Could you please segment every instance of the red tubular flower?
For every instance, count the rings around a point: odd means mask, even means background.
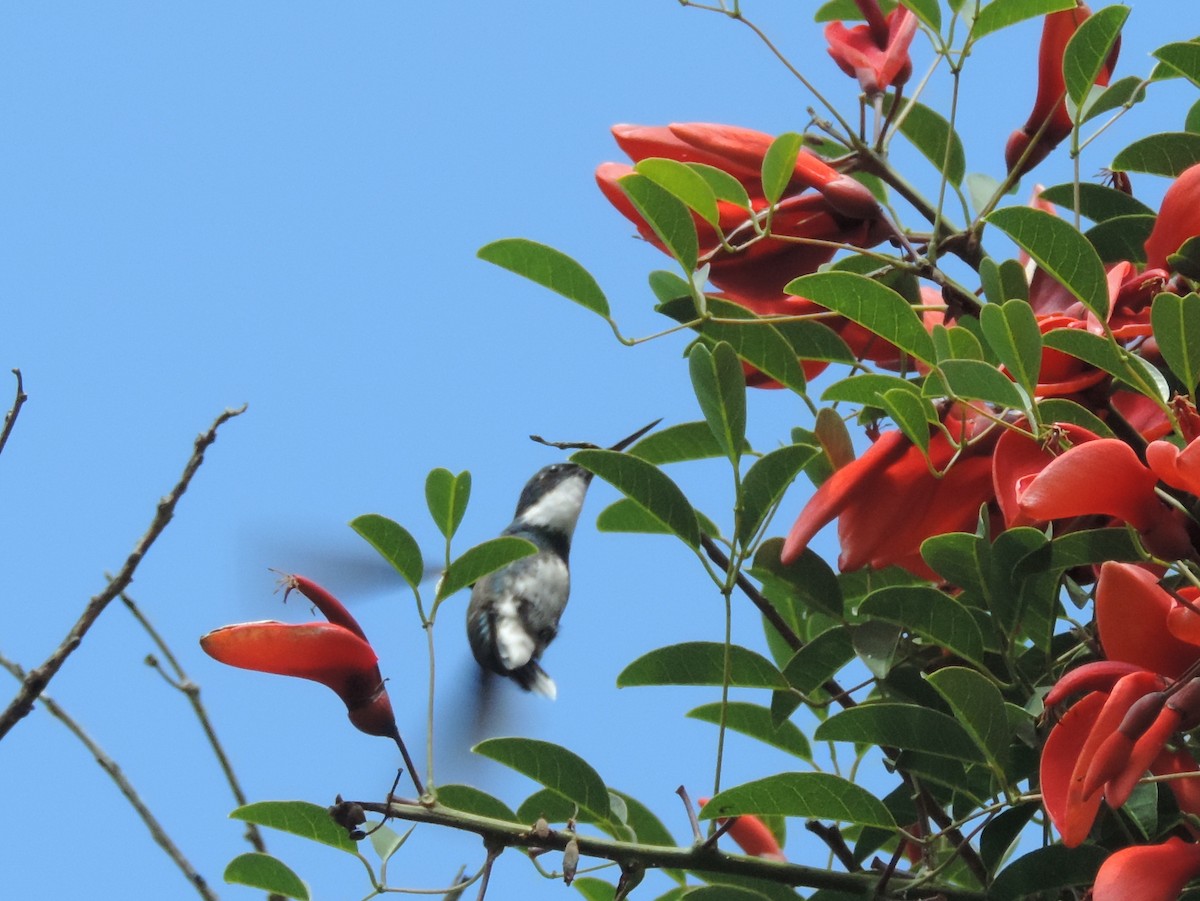
[[[1092,901],[1175,901],[1190,880],[1200,874],[1200,845],[1177,837],[1171,837],[1161,844],[1126,847],[1111,854],[1100,867],[1092,892]]]
[[[364,733],[401,740],[390,702],[378,666],[378,658],[357,622],[340,602],[319,585],[301,576],[284,576],[287,591],[297,590],[314,604],[330,621],[296,624],[268,621],[230,625],[209,633],[200,639],[201,647],[214,659],[236,667],[308,679],[329,686],[346,705],[351,722]]]
[[[786,862],[786,858],[770,828],[758,817],[751,814],[744,814],[734,818],[727,832],[743,851],[748,855],[770,860]],[[709,798],[702,797],[697,800],[702,808],[708,803]],[[724,819],[716,819],[717,824],[722,825],[727,821]]]
[[[869,565],[878,569],[895,563],[925,578],[937,578],[919,556],[920,543],[928,537],[946,532],[969,530],[978,516],[980,505],[993,497],[990,454],[994,444],[987,440],[972,445],[950,465],[957,449],[941,430],[930,438],[929,459],[899,431],[887,431],[861,456],[837,471],[819,487],[792,527],[780,555],[784,563],[795,561],[822,527],[837,517],[841,549],[839,567],[846,572]],[[953,414],[946,416],[946,427],[966,440],[979,426],[973,418],[961,419]],[[940,478],[930,471],[930,464],[939,471],[947,470]]]
[[[858,6],[867,18],[867,24],[847,28],[842,22],[832,22],[826,28],[824,34],[829,45],[828,51],[841,70],[851,77],[857,78],[864,92],[871,97],[890,87],[903,85],[911,75],[912,65],[908,51],[916,31],[918,23],[915,15],[905,7],[899,6],[884,18],[876,0],[858,0]]]
[[[1063,72],[1063,56],[1067,44],[1077,29],[1091,14],[1090,9],[1082,3],[1073,9],[1052,13],[1045,17],[1038,58],[1038,86],[1033,110],[1025,125],[1010,136],[1005,151],[1007,169],[1019,176],[1033,168],[1071,133],[1072,123],[1066,105],[1066,90]],[[1119,50],[1118,40],[1094,82],[1098,85],[1107,85],[1116,63]],[[1032,145],[1032,149],[1022,163],[1021,159]],[[1034,141],[1040,129],[1043,134]]]
[[[1195,164],[1180,174],[1165,193],[1155,225],[1144,246],[1147,258],[1147,268],[1168,269],[1167,257],[1176,252],[1185,241],[1200,234],[1200,164]]]
[[[1157,477],[1172,487],[1186,491],[1200,497],[1200,440],[1193,440],[1182,450],[1169,442],[1160,440],[1152,442],[1147,446],[1146,452],[1147,464]]]

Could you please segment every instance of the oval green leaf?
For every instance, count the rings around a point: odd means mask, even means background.
[[[661,522],[670,531],[694,549],[699,547],[700,534],[695,511],[677,485],[664,473],[652,464],[626,453],[597,449],[579,451],[571,457],[572,461],[584,467],[611,484]]]
[[[731,346],[725,342],[718,342],[711,351],[702,344],[695,344],[689,354],[689,370],[695,395],[711,432],[724,453],[736,467],[743,446],[746,421],[745,377],[740,362]]]
[[[762,165],[762,184],[765,199],[772,204],[778,202],[794,174],[797,158],[804,139],[800,134],[788,132],[777,136],[764,154]]]
[[[782,773],[722,791],[711,799],[701,810],[699,816],[704,820],[745,814],[791,816],[831,820],[890,829],[897,827],[894,820],[882,802],[864,788],[839,776],[825,773]]]
[[[787,720],[777,723],[773,720],[770,708],[743,702],[731,702],[726,705],[726,726],[730,729],[746,735],[808,761],[812,761],[812,750],[803,732],[793,723]],[[687,717],[718,725],[721,720],[721,704],[717,702],[700,706],[690,711]]]
[[[474,747],[473,752],[508,766],[575,803],[598,820],[607,821],[611,816],[608,791],[601,777],[582,757],[560,746],[544,741],[522,738],[492,738],[484,741]]]
[[[471,475],[469,471],[464,471],[456,476],[445,468],[436,468],[428,474],[425,487],[427,505],[431,515],[440,532],[449,540],[454,534],[461,523],[468,503],[471,485]]]
[[[349,838],[345,829],[334,822],[330,815],[328,808],[302,801],[261,801],[239,807],[229,814],[231,818],[286,832],[324,844],[352,854],[357,850],[356,843]]]
[[[1075,7],[1075,0],[993,0],[981,9],[971,29],[970,40],[976,40],[1021,21],[1038,16]]]
[[[972,662],[981,663],[984,652],[983,636],[971,613],[961,604],[941,591],[928,586],[890,586],[871,592],[859,606],[859,616],[879,619],[901,626],[933,643],[945,648]]]
[[[451,563],[439,583],[436,596],[439,601],[473,584],[479,579],[515,561],[536,553],[538,548],[526,539],[509,535],[489,540],[470,548]]]
[[[808,462],[816,456],[818,449],[809,445],[795,444],[778,448],[755,461],[743,478],[737,510],[736,538],[743,543],[749,542],[770,512],[780,500],[787,489]]]
[[[607,319],[610,314],[608,301],[593,276],[571,257],[549,246],[523,238],[508,238],[487,244],[476,253],[479,258],[509,270],[549,289]]]
[[[225,882],[232,884],[239,884],[301,901],[309,901],[310,897],[309,891],[303,882],[286,864],[268,854],[255,852],[240,854],[227,865],[223,875]]]
[[[999,359],[1029,396],[1033,395],[1040,371],[1042,352],[1042,339],[1037,320],[1029,304],[1023,300],[1013,299],[1000,305],[988,304],[981,310],[980,325],[989,345]]]
[[[437,800],[439,804],[460,811],[508,822],[519,822],[515,813],[503,802],[491,795],[469,785],[452,784],[437,787]]]
[[[1115,42],[1129,14],[1129,7],[1116,5],[1098,10],[1081,23],[1069,41],[1063,54],[1062,65],[1064,77],[1069,97],[1078,108],[1082,106]]]
[[[1200,295],[1194,292],[1182,297],[1168,293],[1161,293],[1155,297],[1151,311],[1151,323],[1156,341],[1168,365],[1184,385],[1189,394],[1193,393],[1200,379]]]
[[[635,173],[619,178],[619,184],[642,217],[649,224],[668,251],[689,272],[696,268],[698,257],[698,238],[695,223],[687,206],[671,193],[647,177]]]
[[[928,676],[928,680],[949,705],[958,721],[962,725],[998,775],[1004,774],[1008,764],[1011,734],[1003,698],[995,684],[974,669],[952,666],[940,669]]]
[[[350,523],[351,528],[366,540],[384,559],[388,561],[415,591],[424,576],[424,562],[419,545],[410,533],[399,524],[388,518],[378,514],[366,514],[355,518]]]
[[[1141,172],[1174,178],[1191,166],[1200,161],[1200,135],[1187,132],[1171,132],[1150,135],[1134,142],[1118,153],[1111,164],[1112,170]]]
[[[937,756],[968,761],[983,761],[984,757],[980,749],[955,719],[941,712],[909,703],[893,703],[883,702],[862,704],[836,713],[818,726],[813,735],[815,741],[841,741],[898,748],[923,752]]]
[[[635,165],[635,171],[645,176],[670,193],[714,227],[718,227],[719,216],[715,194],[705,178],[686,164],[676,160],[660,158],[646,158]]]
[[[1125,215],[1155,215],[1153,210],[1130,195],[1103,185],[1083,182],[1078,185],[1080,215],[1097,222]],[[1075,186],[1071,183],[1064,183],[1045,189],[1040,193],[1040,197],[1072,211],[1075,205]]]
[[[618,675],[617,684],[618,688],[656,685],[698,685],[719,686],[724,682],[725,645],[719,642],[686,642],[653,650],[632,662]],[[730,649],[730,685],[736,687],[778,689],[786,688],[787,684],[779,670],[768,660],[757,652],[733,644]]]

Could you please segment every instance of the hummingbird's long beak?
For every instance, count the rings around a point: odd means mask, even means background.
[[[609,450],[620,451],[631,445],[661,422],[662,417],[641,428],[635,432],[608,448]]]

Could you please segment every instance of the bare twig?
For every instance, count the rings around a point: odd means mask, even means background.
[[[589,442],[560,442],[550,441],[539,435],[529,435],[531,441],[559,449],[600,449],[599,445]],[[622,439],[607,449],[617,451],[623,450],[656,426],[663,420],[660,418]]]
[[[149,529],[139,540],[121,568],[100,593],[91,598],[80,617],[60,644],[42,664],[27,673],[17,694],[0,716],[0,741],[4,738],[17,722],[28,714],[34,702],[66,660],[78,647],[88,631],[109,603],[129,585],[143,557],[173,517],[175,508],[203,461],[205,451],[216,439],[218,428],[228,420],[244,412],[244,406],[236,410],[227,410],[219,415],[209,430],[195,439],[194,450],[181,477],[169,494],[160,500]]]
[[[106,772],[141,818],[154,840],[171,859],[202,898],[208,901],[218,901],[218,896],[209,888],[205,879],[188,861],[141,798],[115,761],[49,696],[42,694],[37,700],[53,716],[65,725],[88,750],[102,769]],[[0,665],[18,680],[27,680],[28,676],[19,665],[0,655]]]
[[[158,660],[152,656],[146,657],[146,663],[160,673],[168,683],[186,696],[206,736],[238,806],[246,805],[248,800],[239,783],[227,755],[217,736],[200,697],[200,687],[190,680],[173,653],[160,634],[131,597],[126,592],[120,592],[121,601],[147,633],[175,674],[174,679],[164,672]],[[265,853],[267,848],[255,823],[247,823],[246,838],[257,851]]]
[[[828,826],[816,820],[808,820],[805,824],[806,830],[817,836],[826,845],[841,864],[850,872],[857,872],[861,870],[861,866],[846,843],[839,828],[835,825]]]
[[[16,395],[13,405],[5,416],[3,426],[0,432],[0,452],[2,452],[13,429],[21,409],[27,399],[23,386],[22,374],[19,369],[12,369],[13,374],[17,378]]]

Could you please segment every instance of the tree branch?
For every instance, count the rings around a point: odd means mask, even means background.
[[[116,763],[52,698],[43,694],[37,699],[49,713],[65,725],[88,750],[102,769],[108,774],[145,824],[154,840],[178,867],[188,881],[205,901],[218,901],[218,896],[209,888],[205,879],[190,863],[169,836]],[[0,655],[0,665],[18,680],[27,680],[27,675],[21,666]]]
[[[218,417],[208,431],[197,437],[192,454],[181,477],[169,494],[160,500],[150,527],[137,543],[117,575],[111,579],[102,592],[91,599],[82,614],[61,643],[42,664],[27,673],[17,694],[0,716],[0,741],[4,738],[18,721],[28,714],[38,696],[61,667],[67,658],[81,643],[83,638],[107,605],[127,587],[143,557],[173,517],[175,507],[202,463],[205,451],[216,439],[217,431],[220,426],[246,409],[244,405],[239,409],[225,411]]]
[[[16,378],[16,396],[13,405],[5,416],[3,426],[0,430],[0,452],[2,452],[15,425],[18,416],[27,398],[23,388],[22,374],[19,369],[13,369],[12,371]]]
[[[831,889],[884,900],[903,897],[939,898],[945,901],[984,901],[985,893],[945,884],[925,883],[910,896],[903,885],[904,874],[897,873],[893,878],[896,883],[891,894],[875,896],[871,894],[878,884],[878,875],[869,873],[841,873],[821,868],[725,853],[704,846],[674,847],[642,844],[581,835],[565,830],[551,830],[536,834],[531,827],[450,809],[436,803],[429,806],[394,800],[388,804],[362,801],[348,802],[360,805],[363,810],[406,821],[432,824],[475,833],[481,836],[489,847],[510,847],[561,850],[574,838],[582,855],[615,861],[624,868],[672,868],[757,878],[784,885]]]

